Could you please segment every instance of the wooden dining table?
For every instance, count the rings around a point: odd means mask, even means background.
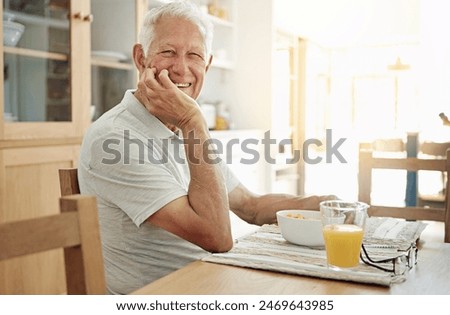
[[[450,244],[442,241],[433,236],[429,237],[426,232],[418,243],[419,252],[417,265],[408,272],[407,278],[404,282],[383,286],[345,281],[324,279],[234,266],[200,261],[195,261],[184,267],[139,289],[132,293],[142,295],[282,295],[310,295],[321,294],[338,295],[345,294],[352,295],[357,294],[382,295],[390,294],[401,295],[418,294],[423,295],[440,294],[450,294]]]

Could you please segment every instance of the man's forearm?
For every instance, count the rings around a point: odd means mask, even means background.
[[[276,212],[280,210],[291,209],[301,209],[318,210],[321,201],[331,199],[336,199],[336,197],[332,195],[328,196],[314,196],[302,197],[285,194],[276,194],[256,195],[250,192],[244,186],[240,186],[230,194],[230,200],[233,211],[242,219],[249,223],[259,225],[276,223]]]
[[[284,194],[268,194],[254,199],[252,208],[256,210],[255,223],[259,225],[270,223],[276,223],[276,212],[280,210],[293,209],[297,209],[318,210],[320,201],[322,201],[322,198],[318,196],[302,197],[295,196]]]
[[[183,130],[185,150],[191,176],[188,193],[189,203],[200,218],[208,221],[223,241],[223,246],[227,247],[232,245],[231,229],[229,217],[229,206],[227,192],[224,178],[217,163],[211,163],[207,156],[212,152],[208,149],[209,139],[209,133],[206,127],[201,124],[197,124],[191,129],[186,128]]]

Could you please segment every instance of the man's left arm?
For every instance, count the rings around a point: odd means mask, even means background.
[[[240,184],[229,193],[229,200],[230,208],[235,214],[248,223],[259,225],[276,223],[276,212],[285,209],[298,209],[319,210],[319,205],[321,201],[337,199],[337,197],[333,195],[317,196],[297,196],[286,194],[274,194],[258,195],[250,192],[244,185]]]

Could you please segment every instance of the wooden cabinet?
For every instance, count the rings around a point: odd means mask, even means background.
[[[137,41],[138,30],[147,6],[147,0],[91,0],[91,13],[94,17],[91,26],[91,104],[91,118],[96,119],[121,101],[125,91],[136,87],[137,79],[137,73],[132,58],[132,50],[133,46]]]
[[[90,22],[84,19],[89,12],[89,1],[60,0],[42,1],[5,1],[4,13],[11,15],[14,23],[24,25],[24,31],[17,45],[12,47],[3,45],[3,83],[1,108],[2,118],[0,122],[0,136],[2,147],[18,145],[17,141],[27,140],[79,138],[89,123],[88,116],[89,112],[90,92],[86,87],[89,82],[89,57],[90,43],[81,39],[89,38]],[[4,21],[2,35],[7,38],[8,28]]]
[[[15,221],[45,215],[59,213],[58,197],[60,196],[57,169],[72,167],[79,150],[79,145],[58,145],[5,148],[0,150],[0,189],[1,195],[0,222]],[[63,293],[65,289],[64,277],[63,254],[61,250],[55,250],[40,254],[30,255],[23,258],[17,258],[6,261],[0,262],[0,294],[13,294],[22,293],[33,294],[37,293],[56,294]]]
[[[3,19],[0,35],[4,37],[0,62],[4,72],[0,79],[2,87],[0,91],[0,223],[40,216],[58,212],[59,185],[58,168],[76,167],[81,143],[85,131],[91,122],[93,108],[96,104],[97,116],[106,110],[100,101],[94,104],[93,99],[99,100],[119,85],[106,86],[104,78],[117,78],[117,82],[124,85],[113,95],[121,97],[125,89],[133,87],[137,78],[131,60],[131,49],[136,37],[137,28],[146,0],[4,0],[0,9]],[[63,259],[62,252],[58,250],[0,263],[0,294],[33,293],[59,294],[65,291]],[[15,46],[7,43],[11,22],[24,25],[23,34]],[[117,52],[123,52],[128,58],[110,58]]]

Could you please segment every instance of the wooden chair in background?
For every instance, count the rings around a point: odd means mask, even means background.
[[[402,138],[392,138],[388,139],[380,139],[374,140],[372,144],[371,145],[371,149],[375,151],[386,153],[393,153],[400,154],[404,153],[406,156],[406,144]]]
[[[106,290],[102,251],[99,228],[97,207],[95,197],[91,196],[72,195],[60,198],[60,214],[0,224],[0,260],[4,260],[54,249],[64,248],[64,256],[67,290],[67,294],[106,294]]]
[[[441,186],[442,190],[432,194],[426,194],[419,192],[417,199],[417,203],[419,206],[440,207],[445,203],[446,189],[446,183],[448,179],[448,173],[444,172],[441,172]],[[446,159],[446,152],[450,147],[450,142],[432,142],[426,141],[421,144],[419,150],[419,156],[426,158],[442,159]],[[420,173],[419,176],[420,179]]]
[[[371,203],[372,181],[372,170],[377,169],[388,169],[414,171],[426,170],[450,173],[450,149],[446,153],[446,159],[431,159],[409,158],[396,158],[374,157],[372,150],[367,150],[361,149],[359,153],[359,176],[358,180],[359,186],[359,200],[370,204],[369,215],[374,216],[403,218],[409,220],[423,220],[444,222],[444,241],[450,244],[450,222],[449,183],[447,180],[446,189],[446,196],[444,206],[440,208],[420,207],[399,207],[379,206]],[[396,183],[387,183],[388,187]]]

